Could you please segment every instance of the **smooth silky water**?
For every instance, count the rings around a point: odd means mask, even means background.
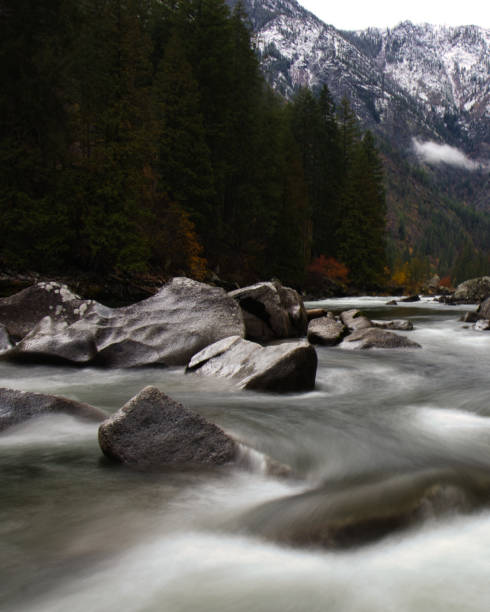
[[[428,301],[393,307],[384,306],[388,298],[357,298],[314,303],[337,311],[359,306],[372,318],[410,318],[417,329],[405,333],[423,346],[422,350],[357,350],[318,347],[319,365],[315,391],[284,396],[237,391],[230,383],[184,374],[183,369],[96,370],[0,363],[0,386],[63,395],[113,411],[150,383],[219,425],[240,440],[294,469],[296,477],[288,480],[266,475],[259,455],[251,469],[174,470],[144,475],[106,462],[97,445],[97,425],[83,423],[66,416],[52,416],[32,421],[0,435],[0,610],[22,612],[246,612],[356,612],[487,611],[490,607],[490,509],[467,513],[455,510],[364,546],[341,551],[294,547],[264,539],[241,527],[241,518],[266,501],[283,500],[285,509],[291,495],[333,483],[361,482],[384,474],[404,476],[425,469],[451,469],[490,473],[490,333],[467,330],[458,318],[467,307],[450,307]]]

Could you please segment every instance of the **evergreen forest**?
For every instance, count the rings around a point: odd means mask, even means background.
[[[327,281],[367,290],[378,290],[387,282],[386,235],[386,209],[382,161],[372,134],[361,130],[347,99],[335,104],[327,88],[314,92],[301,88],[289,102],[276,95],[263,79],[245,15],[239,3],[231,12],[222,0],[49,0],[0,0],[1,79],[0,102],[0,213],[4,237],[0,245],[0,263],[3,269],[34,270],[50,274],[88,272],[102,278],[112,274],[173,276],[184,274],[203,281],[217,276],[241,284],[274,277],[297,288],[318,287]]]

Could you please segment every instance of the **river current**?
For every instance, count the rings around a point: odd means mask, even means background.
[[[250,469],[235,467],[216,470],[174,470],[156,474],[142,474],[109,464],[102,457],[97,441],[97,425],[83,423],[66,416],[52,416],[32,421],[0,435],[0,609],[4,612],[453,612],[486,612],[490,607],[490,509],[449,512],[360,547],[334,551],[278,543],[242,527],[241,518],[265,502],[275,500],[286,509],[290,496],[333,483],[361,482],[385,473],[395,477],[427,469],[460,469],[490,473],[490,332],[476,332],[457,320],[468,307],[448,307],[427,299],[413,304],[386,307],[387,298],[351,298],[312,303],[338,311],[359,306],[370,318],[408,318],[415,324],[414,332],[402,332],[423,346],[418,350],[355,350],[320,347],[316,389],[309,393],[282,395],[238,391],[229,383],[184,374],[183,369],[100,370],[0,363],[0,386],[67,396],[113,412],[145,386],[151,383],[259,451]],[[297,477],[288,479],[266,475],[261,453],[292,467]]]

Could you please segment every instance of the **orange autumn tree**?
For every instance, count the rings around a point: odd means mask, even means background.
[[[349,271],[347,267],[333,257],[327,257],[323,254],[313,259],[307,268],[307,286],[311,289],[316,289],[320,288],[326,284],[331,284],[331,283],[343,285],[348,282]]]

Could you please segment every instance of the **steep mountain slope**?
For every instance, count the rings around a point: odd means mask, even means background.
[[[249,16],[263,70],[270,83],[287,98],[301,85],[316,89],[326,83],[337,102],[344,96],[348,97],[363,127],[372,129],[377,135],[385,160],[391,246],[392,253],[405,257],[412,255],[427,257],[448,272],[463,246],[469,244],[478,256],[490,254],[490,226],[485,217],[490,211],[488,176],[490,153],[490,31],[474,26],[453,28],[404,22],[392,29],[372,29],[354,32],[340,31],[324,23],[293,0],[241,0]],[[453,243],[446,249],[448,237]],[[238,0],[228,0],[232,7]]]

